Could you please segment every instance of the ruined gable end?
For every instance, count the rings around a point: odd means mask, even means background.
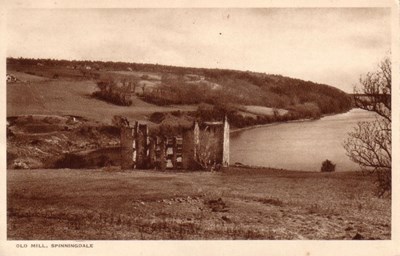
[[[136,122],[134,127],[121,127],[121,165],[122,169],[159,169],[164,170],[168,168],[175,169],[193,170],[200,169],[212,169],[217,166],[221,166],[225,167],[229,166],[229,124],[226,118],[223,122],[205,122],[200,125],[196,122],[189,128],[182,131],[180,135],[169,135],[150,136],[147,125]]]

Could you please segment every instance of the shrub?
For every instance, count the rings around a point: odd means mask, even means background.
[[[179,110],[175,111],[172,111],[171,113],[172,115],[177,117],[181,117],[183,113]]]
[[[112,124],[113,126],[121,128],[122,127],[129,127],[129,122],[127,118],[122,116],[116,115],[114,115],[112,119]]]
[[[84,168],[87,164],[85,158],[82,156],[71,153],[67,153],[64,155],[54,163],[54,167],[52,167],[57,169],[61,168],[66,168],[77,169]]]
[[[106,155],[100,155],[97,160],[96,162],[96,160],[94,161],[96,166],[102,167],[111,166],[112,164],[112,162],[110,158]]]
[[[329,160],[325,160],[322,164],[321,168],[321,172],[334,172],[335,170],[336,165],[334,164]]]
[[[7,151],[7,166],[10,166],[14,161],[14,160],[18,158],[18,155],[16,153]]]
[[[7,139],[9,139],[15,137],[15,135],[9,127],[7,127],[7,129],[6,133]]]
[[[116,126],[105,125],[98,127],[96,130],[101,133],[102,136],[106,136],[117,137],[117,139],[120,135],[121,131],[121,127],[127,127],[130,125],[126,126],[122,125],[120,126]]]
[[[125,84],[122,85],[122,87],[117,85],[119,83],[111,78],[105,78],[97,82],[97,84],[99,91],[92,92],[92,96],[116,105],[127,106],[128,106],[132,105],[131,94],[131,90],[129,85]]]
[[[159,124],[160,123],[165,119],[165,113],[157,112],[155,112],[151,114],[149,119],[151,122]]]
[[[321,114],[321,111],[319,107],[316,103],[311,102],[307,102],[302,104],[297,104],[289,108],[289,110],[293,111],[297,116],[297,118],[311,118],[316,119],[320,118]]]

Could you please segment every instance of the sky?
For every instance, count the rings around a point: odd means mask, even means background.
[[[352,92],[353,88],[358,82],[360,75],[375,69],[379,61],[389,54],[391,45],[390,8],[254,8],[252,9],[10,9],[7,14],[7,57],[44,58],[86,60],[119,61],[142,63],[153,63],[180,66],[245,70],[283,75],[335,86],[347,92]]]

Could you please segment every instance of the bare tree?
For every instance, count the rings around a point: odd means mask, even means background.
[[[360,82],[363,88],[359,89],[355,88],[355,102],[356,106],[362,109],[375,112],[376,113],[383,118],[391,122],[391,60],[387,57],[380,63],[376,72],[371,72],[360,78]]]
[[[387,56],[379,65],[377,71],[369,73],[360,78],[361,89],[355,89],[354,100],[355,106],[362,109],[376,113],[377,117],[374,121],[368,122],[359,122],[346,140],[344,146],[347,152],[347,155],[365,171],[371,174],[375,174],[378,187],[378,196],[391,195],[391,159],[392,161],[391,150],[391,61]]]

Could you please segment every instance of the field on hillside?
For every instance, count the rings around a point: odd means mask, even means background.
[[[141,77],[145,77],[147,81],[148,80],[152,80],[159,81],[161,80],[161,75],[157,73],[151,72],[147,72],[129,71],[108,71],[108,73],[120,74],[121,75],[128,76]]]
[[[30,82],[30,81],[34,82],[41,81],[50,80],[50,78],[48,78],[40,76],[29,74],[22,72],[13,71],[9,73],[19,79],[19,81],[24,82]]]
[[[382,199],[374,197],[370,189],[373,185],[370,177],[354,172],[334,173],[293,172],[289,171],[265,169],[248,169],[230,168],[221,172],[195,172],[189,173],[142,171],[92,170],[7,170],[8,217],[7,226],[8,239],[15,240],[45,240],[60,239],[77,240],[117,239],[121,240],[144,239],[350,239],[355,237],[362,239],[391,239],[391,199]]]
[[[90,95],[96,90],[96,84],[92,81],[88,80],[76,81],[56,79],[37,82],[35,81],[28,82],[10,83],[7,87],[7,116],[28,115],[71,115],[80,116],[88,119],[106,123],[110,123],[114,115],[119,115],[127,117],[130,121],[137,120],[147,120],[149,115],[155,112],[167,112],[179,110],[186,111],[193,111],[197,109],[197,106],[193,105],[167,106],[160,107],[143,101],[139,98],[134,96],[132,106],[117,106],[94,98]]]
[[[250,106],[245,106],[244,105],[243,110],[253,114],[260,115],[274,115],[274,108],[272,108],[260,106],[256,106],[248,105]],[[278,114],[281,115],[288,113],[288,111],[284,109],[279,109],[275,108],[276,109]]]

